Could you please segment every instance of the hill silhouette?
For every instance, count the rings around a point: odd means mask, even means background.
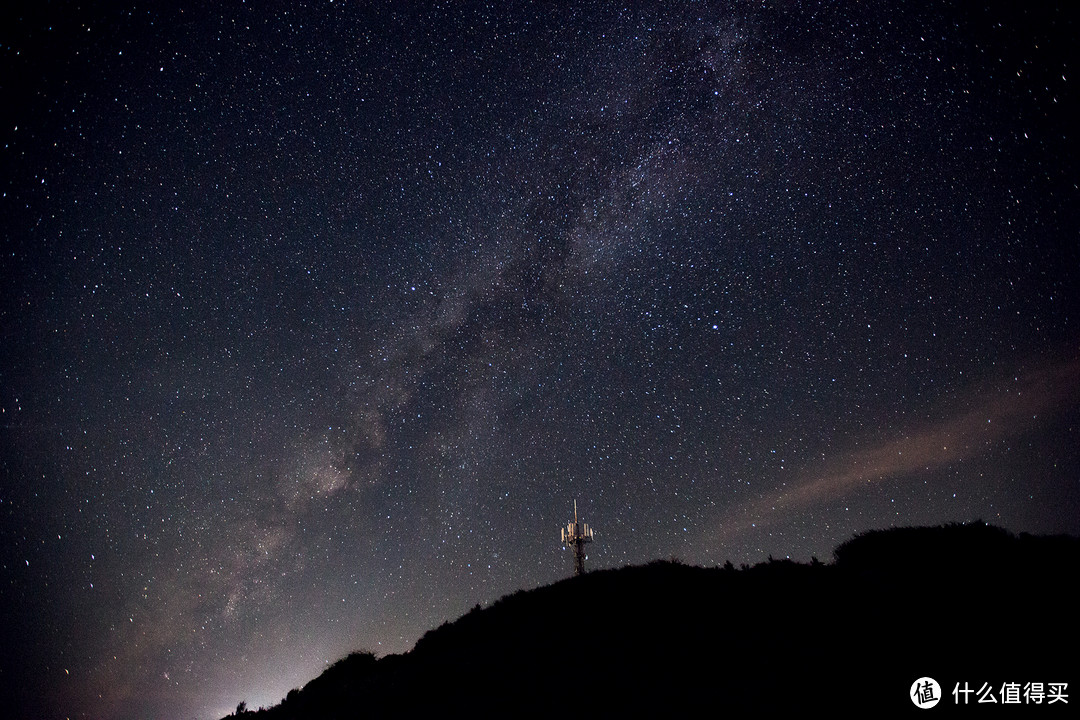
[[[770,561],[750,567],[699,568],[668,561],[595,572],[529,591],[520,591],[426,633],[409,653],[378,658],[368,653],[351,654],[272,708],[241,715],[268,720],[400,716],[549,717],[571,712],[580,717],[715,715],[821,710],[831,714],[875,716],[922,713],[908,698],[913,681],[927,675],[942,685],[937,714],[1024,712],[1000,703],[1002,683],[1067,682],[1075,692],[1077,636],[1075,579],[1080,569],[1080,538],[1019,535],[979,523],[929,528],[904,528],[861,534],[836,548],[834,563]],[[986,682],[999,702],[995,705],[979,704],[973,691],[965,708],[952,697],[953,685],[965,683],[975,692]],[[1041,704],[1038,716],[1068,713],[1080,699],[1069,697],[1069,703]]]

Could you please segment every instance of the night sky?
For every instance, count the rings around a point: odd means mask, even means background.
[[[984,8],[882,3],[288,3],[53,3],[36,0],[5,11],[0,27],[0,615],[0,702],[34,717],[205,718],[276,702],[349,651],[404,652],[428,629],[515,590],[549,584],[573,572],[558,537],[575,500],[597,534],[586,565],[599,569],[675,556],[693,564],[829,557],[837,543],[868,529],[982,519],[1016,532],[1080,533],[1080,217],[1077,29],[1064,11],[1035,1]]]

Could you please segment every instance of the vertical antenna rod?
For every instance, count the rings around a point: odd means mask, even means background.
[[[561,534],[563,546],[573,546],[575,557],[575,575],[583,575],[585,571],[584,566],[585,557],[584,544],[593,541],[593,532],[587,523],[580,523],[578,517],[576,499],[574,499],[574,520],[561,529]]]

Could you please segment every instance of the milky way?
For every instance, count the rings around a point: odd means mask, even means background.
[[[596,533],[587,566],[601,569],[674,556],[698,564],[820,557],[859,530],[983,519],[1017,532],[1080,532],[1077,275],[1080,269],[1075,24],[1058,8],[864,7],[727,3],[586,4],[222,3],[209,10],[162,3],[111,9],[23,5],[0,22],[2,292],[0,362],[0,596],[6,633],[0,700],[32,717],[203,718],[276,702],[348,651],[405,652],[425,630],[510,592],[554,582],[573,571],[558,535],[576,500]]]

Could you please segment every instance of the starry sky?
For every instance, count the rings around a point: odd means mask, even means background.
[[[673,3],[373,2],[68,3],[35,1],[6,9],[0,27],[0,616],[4,629],[0,702],[36,718],[207,718],[276,702],[349,651],[405,652],[424,631],[505,594],[567,577],[573,560],[558,542],[575,500],[596,532],[587,567],[613,567],[674,556],[695,564],[830,557],[836,544],[865,529],[983,519],[1017,532],[1080,533],[1080,371],[1076,25],[1052,3]]]

